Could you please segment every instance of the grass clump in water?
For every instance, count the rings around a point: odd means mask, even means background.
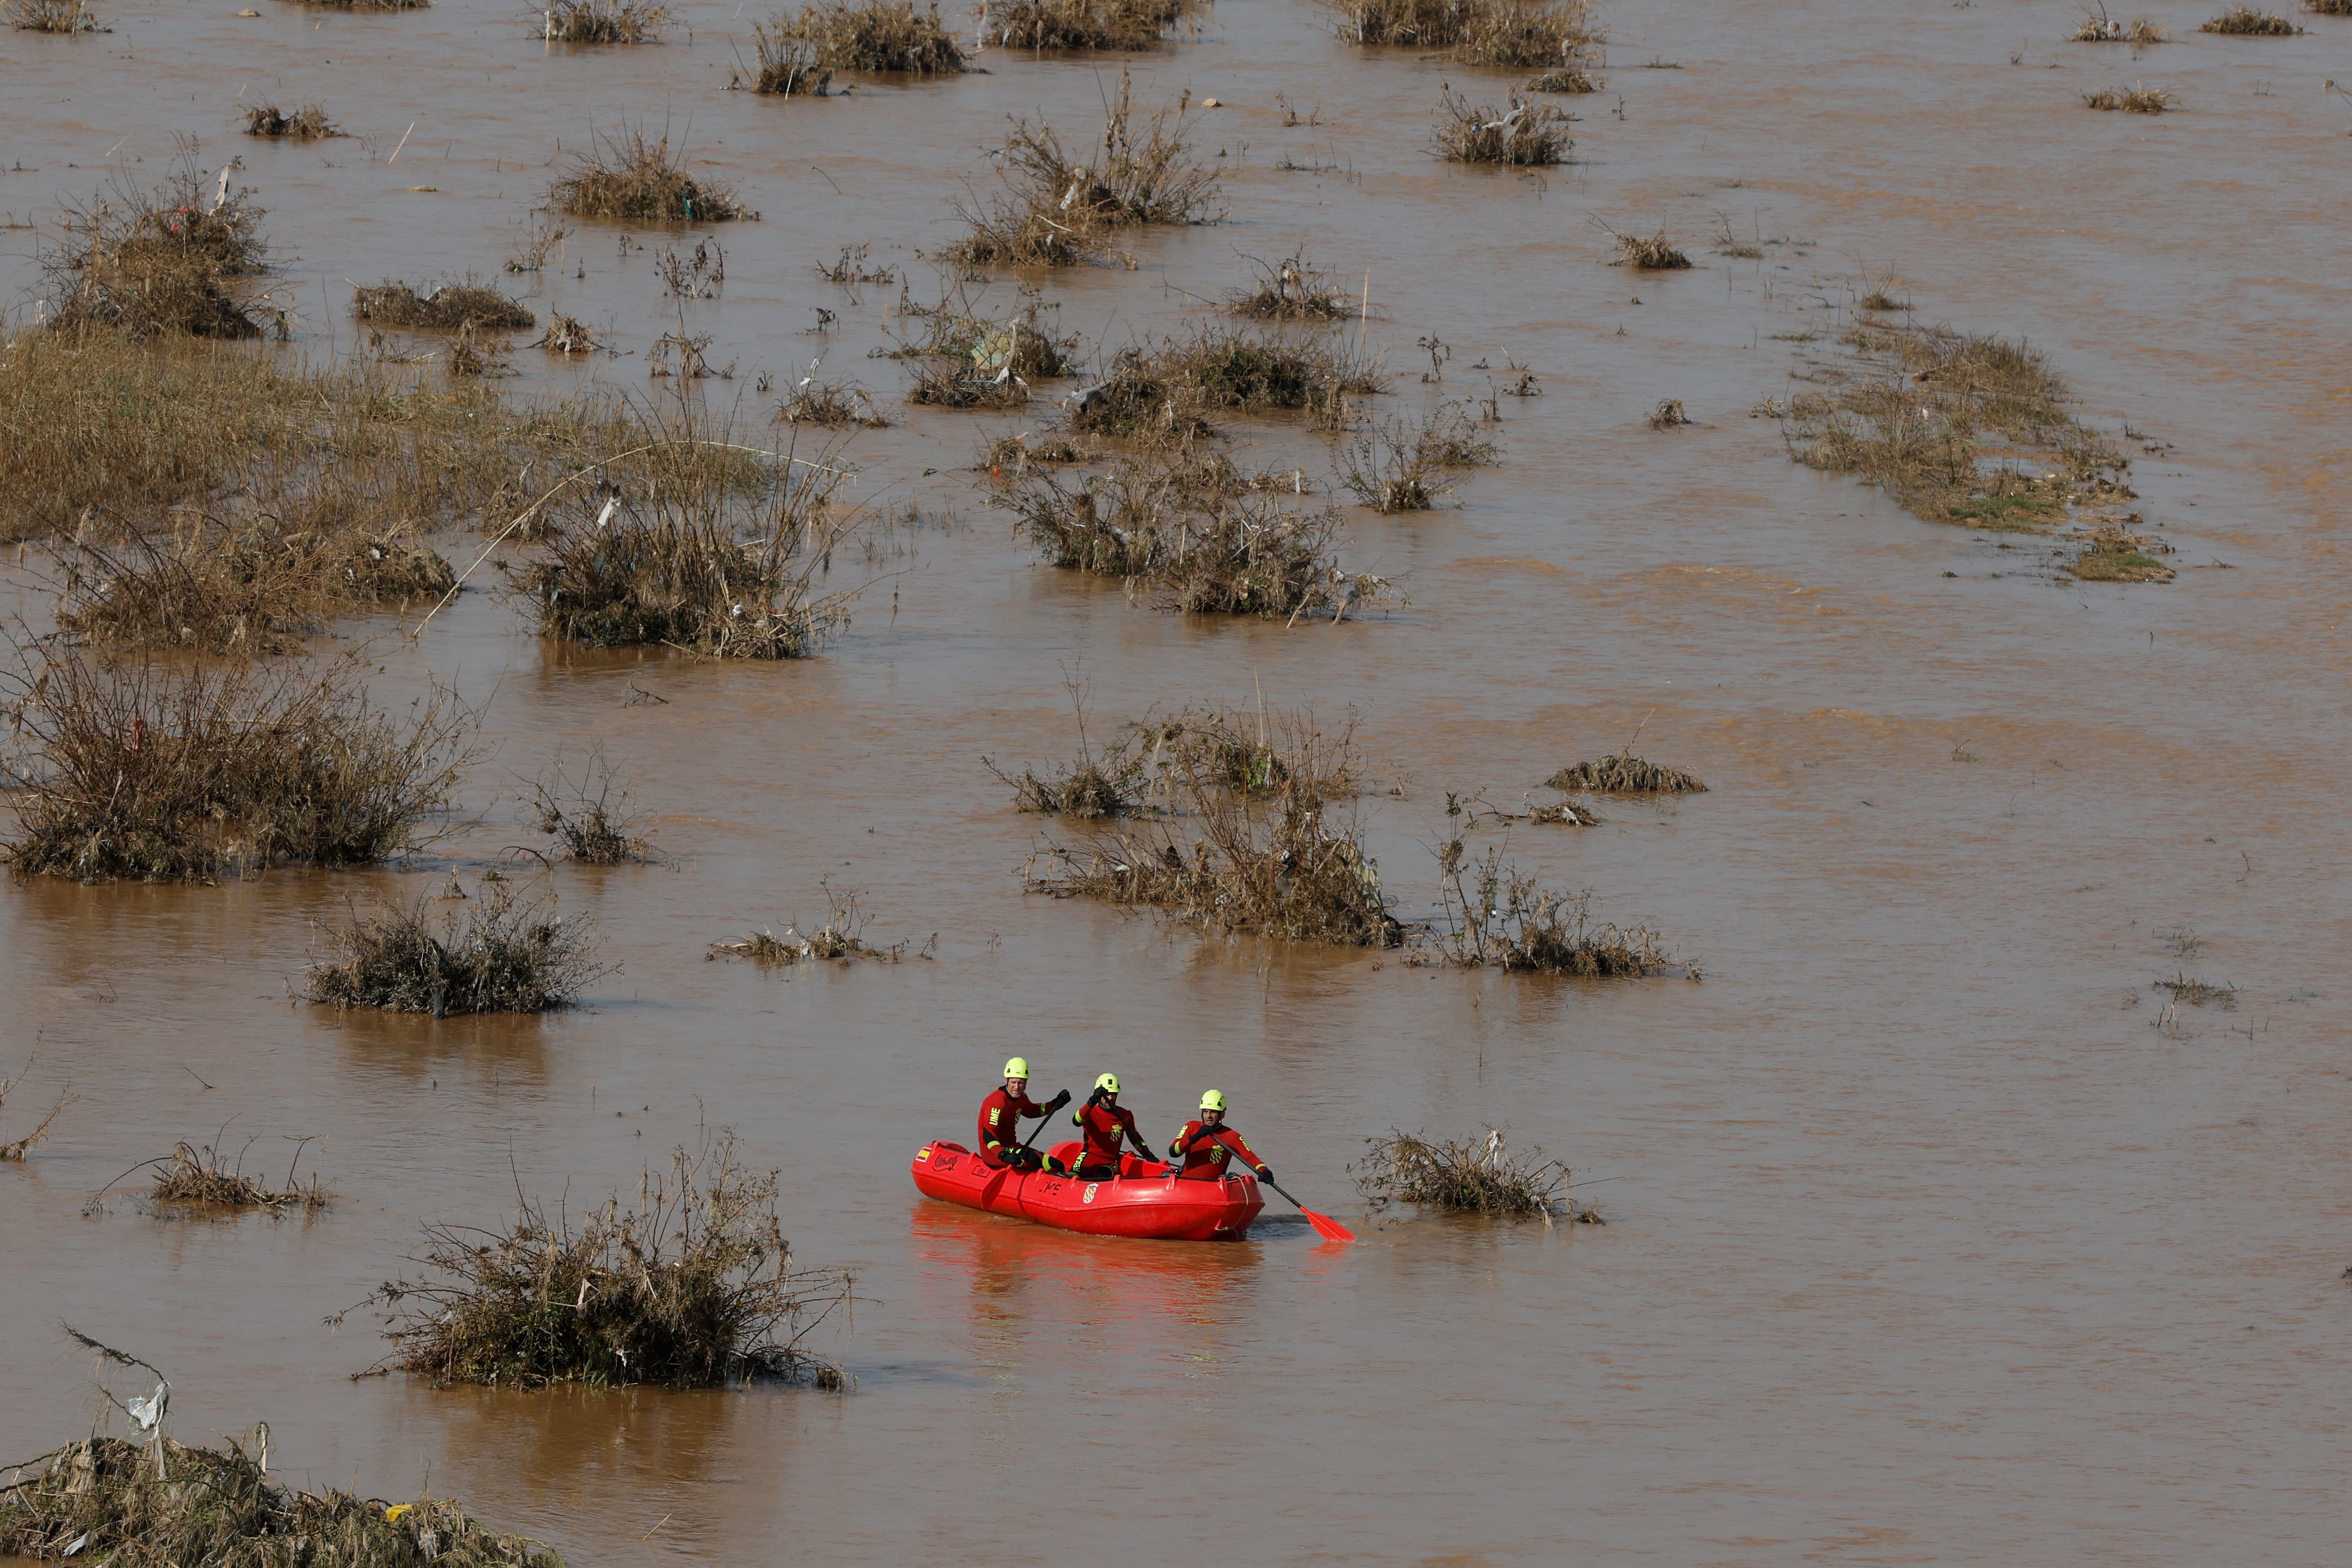
[[[1509,973],[1549,973],[1589,979],[1648,977],[1677,967],[1696,980],[1696,966],[1680,963],[1653,929],[1593,922],[1590,917],[1590,892],[1570,897],[1547,891],[1531,877],[1505,862],[1499,845],[1475,861],[1468,857],[1465,837],[1459,832],[1439,847],[1442,900],[1449,928],[1435,939],[1446,963],[1465,967],[1496,967]]]
[[[537,324],[530,310],[492,288],[469,278],[463,281],[438,283],[421,292],[400,281],[355,289],[352,307],[355,317],[376,326],[409,329],[524,330]]]
[[[874,944],[862,936],[868,919],[857,907],[856,895],[824,887],[829,905],[828,918],[816,932],[803,935],[792,922],[782,936],[762,929],[738,939],[712,943],[705,958],[745,959],[764,967],[808,962],[835,962],[846,965],[859,957],[894,963],[901,961],[909,944],[904,941],[886,947]]]
[[[48,320],[51,331],[117,330],[136,337],[175,336],[224,339],[259,337],[262,328],[243,291],[245,280],[262,271],[265,247],[257,229],[263,212],[244,201],[247,193],[228,191],[226,170],[214,191],[185,150],[176,167],[156,190],[141,190],[122,176],[87,206],[68,211],[62,226],[70,240],[42,258],[53,309]]]
[[[1208,429],[1203,416],[1210,413],[1263,414],[1306,409],[1327,429],[1343,426],[1350,399],[1385,391],[1387,377],[1347,351],[1322,342],[1204,327],[1190,338],[1171,338],[1126,350],[1114,358],[1104,378],[1076,400],[1069,427],[1082,434],[1132,439],[1187,439]]]
[[[990,41],[1008,48],[1076,51],[1139,50],[1155,47],[1181,26],[1191,25],[1206,7],[1202,0],[1000,0],[989,6],[983,27]]]
[[[334,126],[321,105],[313,101],[289,113],[270,104],[257,104],[248,108],[243,133],[262,139],[304,141],[339,137],[345,134]]]
[[[1591,94],[1601,90],[1603,81],[1582,68],[1572,68],[1548,71],[1528,80],[1522,90],[1565,95]]]
[[[310,9],[337,9],[362,13],[406,11],[427,8],[432,0],[288,0]]]
[[[649,0],[540,0],[531,7],[539,13],[545,40],[585,44],[631,45],[654,41],[673,15],[670,6]]]
[[[1136,125],[1129,74],[1123,70],[1117,99],[1108,107],[1101,138],[1082,162],[1073,157],[1049,126],[1019,120],[997,163],[1003,188],[982,211],[958,205],[970,232],[954,248],[955,258],[971,265],[1060,266],[1123,258],[1111,244],[1111,237],[1132,226],[1196,225],[1219,218],[1217,171],[1196,163],[1188,141],[1189,89],[1172,109],[1160,110],[1139,128]]]
[[[740,218],[743,211],[730,189],[720,184],[698,182],[685,172],[682,154],[672,153],[667,136],[650,141],[640,129],[598,137],[591,151],[578,156],[574,168],[551,184],[546,199],[553,209],[576,216],[651,223],[708,223]]]
[[[1499,447],[1459,405],[1447,404],[1431,412],[1418,424],[1395,419],[1359,437],[1343,450],[1340,461],[1341,480],[1365,504],[1382,513],[1432,509],[1453,487],[1449,477],[1472,468],[1492,465],[1499,460]]]
[[[2177,576],[2174,569],[2157,559],[2151,552],[2170,552],[2150,536],[2135,532],[2124,527],[2102,527],[2092,529],[2083,548],[2061,568],[2078,580],[2095,582],[2143,583],[2169,583]]]
[[[322,1188],[315,1175],[307,1188],[299,1183],[291,1164],[282,1187],[273,1188],[242,1171],[243,1149],[233,1162],[212,1144],[198,1148],[184,1141],[163,1161],[147,1197],[158,1208],[261,1209],[272,1212],[323,1210],[331,1205],[335,1195]],[[296,1163],[300,1156],[302,1140],[298,1142]]]
[[[2352,0],[2303,0],[2304,9],[2315,14],[2335,17],[2352,17]]]
[[[1261,321],[1339,322],[1369,314],[1369,305],[1359,296],[1351,295],[1342,281],[1307,263],[1302,251],[1271,265],[1255,258],[1245,258],[1259,274],[1255,286],[1229,296],[1232,313]]]
[[[850,1299],[850,1277],[837,1269],[796,1270],[776,1212],[777,1173],[746,1169],[734,1134],[724,1131],[695,1151],[676,1150],[668,1173],[646,1173],[636,1206],[623,1208],[616,1194],[575,1225],[526,1200],[504,1232],[454,1226],[429,1226],[419,1262],[428,1278],[386,1283],[368,1302],[392,1309],[390,1365],[444,1385],[461,1383],[531,1387],[557,1383],[709,1389],[751,1377],[804,1380],[835,1389],[847,1383],[838,1365],[802,1347],[805,1336]]]
[[[1377,576],[1347,574],[1336,563],[1334,546],[1345,521],[1337,508],[1311,513],[1288,510],[1266,492],[1247,488],[1226,459],[1180,453],[1117,458],[1106,471],[1065,476],[1035,468],[1007,478],[996,487],[995,503],[1016,515],[1016,526],[1057,568],[1122,579],[1131,597],[1149,597],[1167,610],[1286,617],[1328,614],[1336,623],[1359,604],[1384,600],[1389,585]]]
[[[1495,1128],[1480,1138],[1459,1142],[1438,1141],[1393,1130],[1388,1137],[1367,1139],[1367,1157],[1349,1169],[1358,1176],[1358,1187],[1378,1210],[1397,1203],[1425,1205],[1452,1211],[1519,1217],[1549,1216],[1571,1173],[1562,1163],[1545,1158],[1540,1148],[1520,1155],[1509,1151],[1506,1131]]]
[[[2070,37],[2070,41],[2102,43],[2122,42],[2137,46],[2158,44],[2168,40],[2168,29],[2144,16],[2127,24],[2108,16],[2104,3],[2099,3],[2086,10],[2078,29]]]
[[[16,874],[192,881],[283,864],[334,867],[373,864],[415,844],[418,826],[447,800],[469,752],[473,717],[444,694],[418,700],[402,720],[371,705],[351,666],[170,667],[100,663],[78,649],[42,647],[35,672],[12,672],[0,710],[29,744],[34,764],[16,797],[16,834],[0,851]]]
[[[1486,105],[1473,105],[1462,95],[1449,90],[1442,95],[1439,113],[1433,132],[1433,149],[1448,161],[1512,166],[1539,166],[1561,163],[1574,145],[1565,128],[1571,121],[1563,111],[1547,105],[1529,105],[1514,99],[1507,110]]]
[[[109,32],[112,30],[102,26],[89,0],[11,0],[4,11],[11,27],[19,30],[71,36],[79,34]]]
[[[251,1565],[336,1563],[397,1568],[431,1563],[448,1568],[565,1568],[562,1556],[535,1539],[493,1532],[452,1501],[426,1497],[394,1506],[333,1489],[317,1495],[275,1486],[266,1478],[270,1442],[266,1426],[215,1448],[188,1447],[159,1433],[144,1445],[95,1436],[38,1458],[19,1470],[38,1470],[0,1493],[0,1553],[47,1562],[88,1552],[91,1561],[123,1568],[169,1568],[195,1563]]]
[[[822,461],[795,465],[789,459],[763,469],[755,492],[746,495],[737,477],[717,469],[626,489],[612,484],[572,496],[552,509],[536,555],[509,568],[509,582],[535,616],[541,635],[594,647],[663,645],[713,658],[776,659],[811,657],[846,618],[849,593],[819,595],[814,584],[850,527],[831,499],[847,473]],[[726,445],[685,437],[674,446]]]
[[[309,966],[302,993],[307,1000],[341,1009],[362,1007],[442,1016],[472,1014],[542,1012],[568,1005],[603,970],[589,954],[589,922],[549,914],[538,903],[520,903],[501,886],[482,899],[436,921],[429,917],[427,902],[384,907],[328,932],[328,954]]]
[[[1126,907],[1153,909],[1171,919],[1213,930],[1351,946],[1392,947],[1403,934],[1366,849],[1361,826],[1332,811],[1353,773],[1350,732],[1327,737],[1307,715],[1290,715],[1253,733],[1232,726],[1187,726],[1166,750],[1162,785],[1171,804],[1169,816],[1151,825],[1104,833],[1079,848],[1048,845],[1039,853],[1051,868],[1028,876],[1028,889],[1055,897],[1087,897]]]
[[[1583,0],[1328,0],[1335,13],[1337,36],[1352,43],[1444,50],[1448,58],[1462,64],[1524,68],[1561,68],[1601,39]]]
[[[1642,270],[1672,270],[1691,268],[1693,264],[1688,256],[1670,242],[1663,228],[1654,236],[1644,237],[1610,232],[1619,249],[1619,255],[1611,266],[1631,266]]]
[[[2199,31],[2210,34],[2247,37],[2282,37],[2298,35],[2304,30],[2285,17],[2264,12],[2252,5],[2239,5],[2200,25]]]
[[[2102,89],[2082,94],[2085,107],[2100,110],[2118,110],[2139,113],[2161,113],[2174,107],[2174,98],[2166,90],[2137,83],[2126,89]]]
[[[1546,786],[1566,793],[1583,793],[1625,795],[1653,795],[1706,792],[1706,786],[1691,773],[1631,754],[1630,748],[1595,761],[1588,761],[1562,768],[1544,781]]]
[[[936,4],[919,11],[912,0],[865,0],[853,5],[845,0],[823,0],[789,17],[780,14],[760,37],[763,66],[771,45],[787,46],[817,72],[954,74],[964,69],[963,53],[942,24]]]
[[[614,774],[599,751],[591,753],[582,777],[575,782],[558,770],[533,784],[523,804],[539,832],[547,835],[565,858],[583,864],[607,866],[626,862],[647,863],[659,853],[646,840],[630,831],[635,820],[626,790],[617,788]]]

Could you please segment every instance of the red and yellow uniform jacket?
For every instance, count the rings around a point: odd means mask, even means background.
[[[1031,1101],[1025,1091],[1017,1099],[1002,1086],[984,1100],[978,1117],[977,1148],[986,1164],[1001,1167],[1007,1153],[1021,1143],[1017,1124],[1021,1119],[1038,1119],[1048,1115],[1047,1108]]]
[[[1227,1162],[1236,1152],[1248,1168],[1255,1172],[1264,1167],[1264,1163],[1230,1126],[1222,1123],[1216,1128],[1217,1138],[1202,1138],[1181,1155],[1185,1163],[1179,1180],[1218,1180],[1227,1173]],[[1185,1151],[1188,1143],[1207,1130],[1207,1124],[1197,1119],[1189,1122],[1171,1145],[1171,1155]]]
[[[1073,1122],[1080,1129],[1083,1144],[1080,1155],[1080,1164],[1089,1166],[1108,1165],[1116,1168],[1119,1162],[1123,1141],[1131,1139],[1139,1147],[1150,1147],[1142,1138],[1132,1112],[1122,1107],[1097,1102],[1079,1106],[1070,1113]]]

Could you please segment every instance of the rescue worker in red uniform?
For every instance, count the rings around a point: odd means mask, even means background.
[[[1139,1158],[1156,1163],[1157,1157],[1138,1127],[1132,1112],[1118,1105],[1120,1085],[1116,1074],[1101,1074],[1087,1104],[1071,1112],[1072,1121],[1081,1130],[1082,1146],[1073,1176],[1087,1180],[1109,1179],[1119,1175],[1122,1143],[1130,1140]]]
[[[1070,1100],[1066,1090],[1046,1106],[1030,1101],[1025,1089],[1030,1068],[1024,1058],[1015,1057],[1004,1063],[1004,1085],[985,1099],[978,1115],[977,1147],[983,1163],[992,1168],[1013,1167],[1032,1171],[1042,1168],[1044,1158],[1034,1150],[1023,1149],[1017,1132],[1020,1120],[1045,1118]]]
[[[1223,1093],[1212,1088],[1202,1096],[1198,1119],[1188,1122],[1169,1148],[1171,1157],[1183,1163],[1177,1179],[1208,1181],[1222,1179],[1227,1173],[1227,1162],[1235,1154],[1260,1177],[1272,1180],[1272,1170],[1254,1153],[1237,1133],[1223,1124],[1227,1107]]]

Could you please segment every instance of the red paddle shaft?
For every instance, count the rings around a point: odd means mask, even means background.
[[[1308,1220],[1318,1234],[1330,1241],[1351,1242],[1357,1238],[1345,1227],[1328,1216],[1308,1209],[1268,1176],[1261,1174],[1258,1178],[1297,1208]],[[1205,1131],[1193,1141],[1194,1145],[1204,1136],[1238,1155],[1242,1152],[1213,1131]]]

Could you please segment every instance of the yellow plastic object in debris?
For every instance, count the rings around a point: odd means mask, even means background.
[[[415,1505],[408,1504],[388,1506],[385,1511],[384,1517],[387,1522],[395,1522],[404,1515],[412,1510]]]

